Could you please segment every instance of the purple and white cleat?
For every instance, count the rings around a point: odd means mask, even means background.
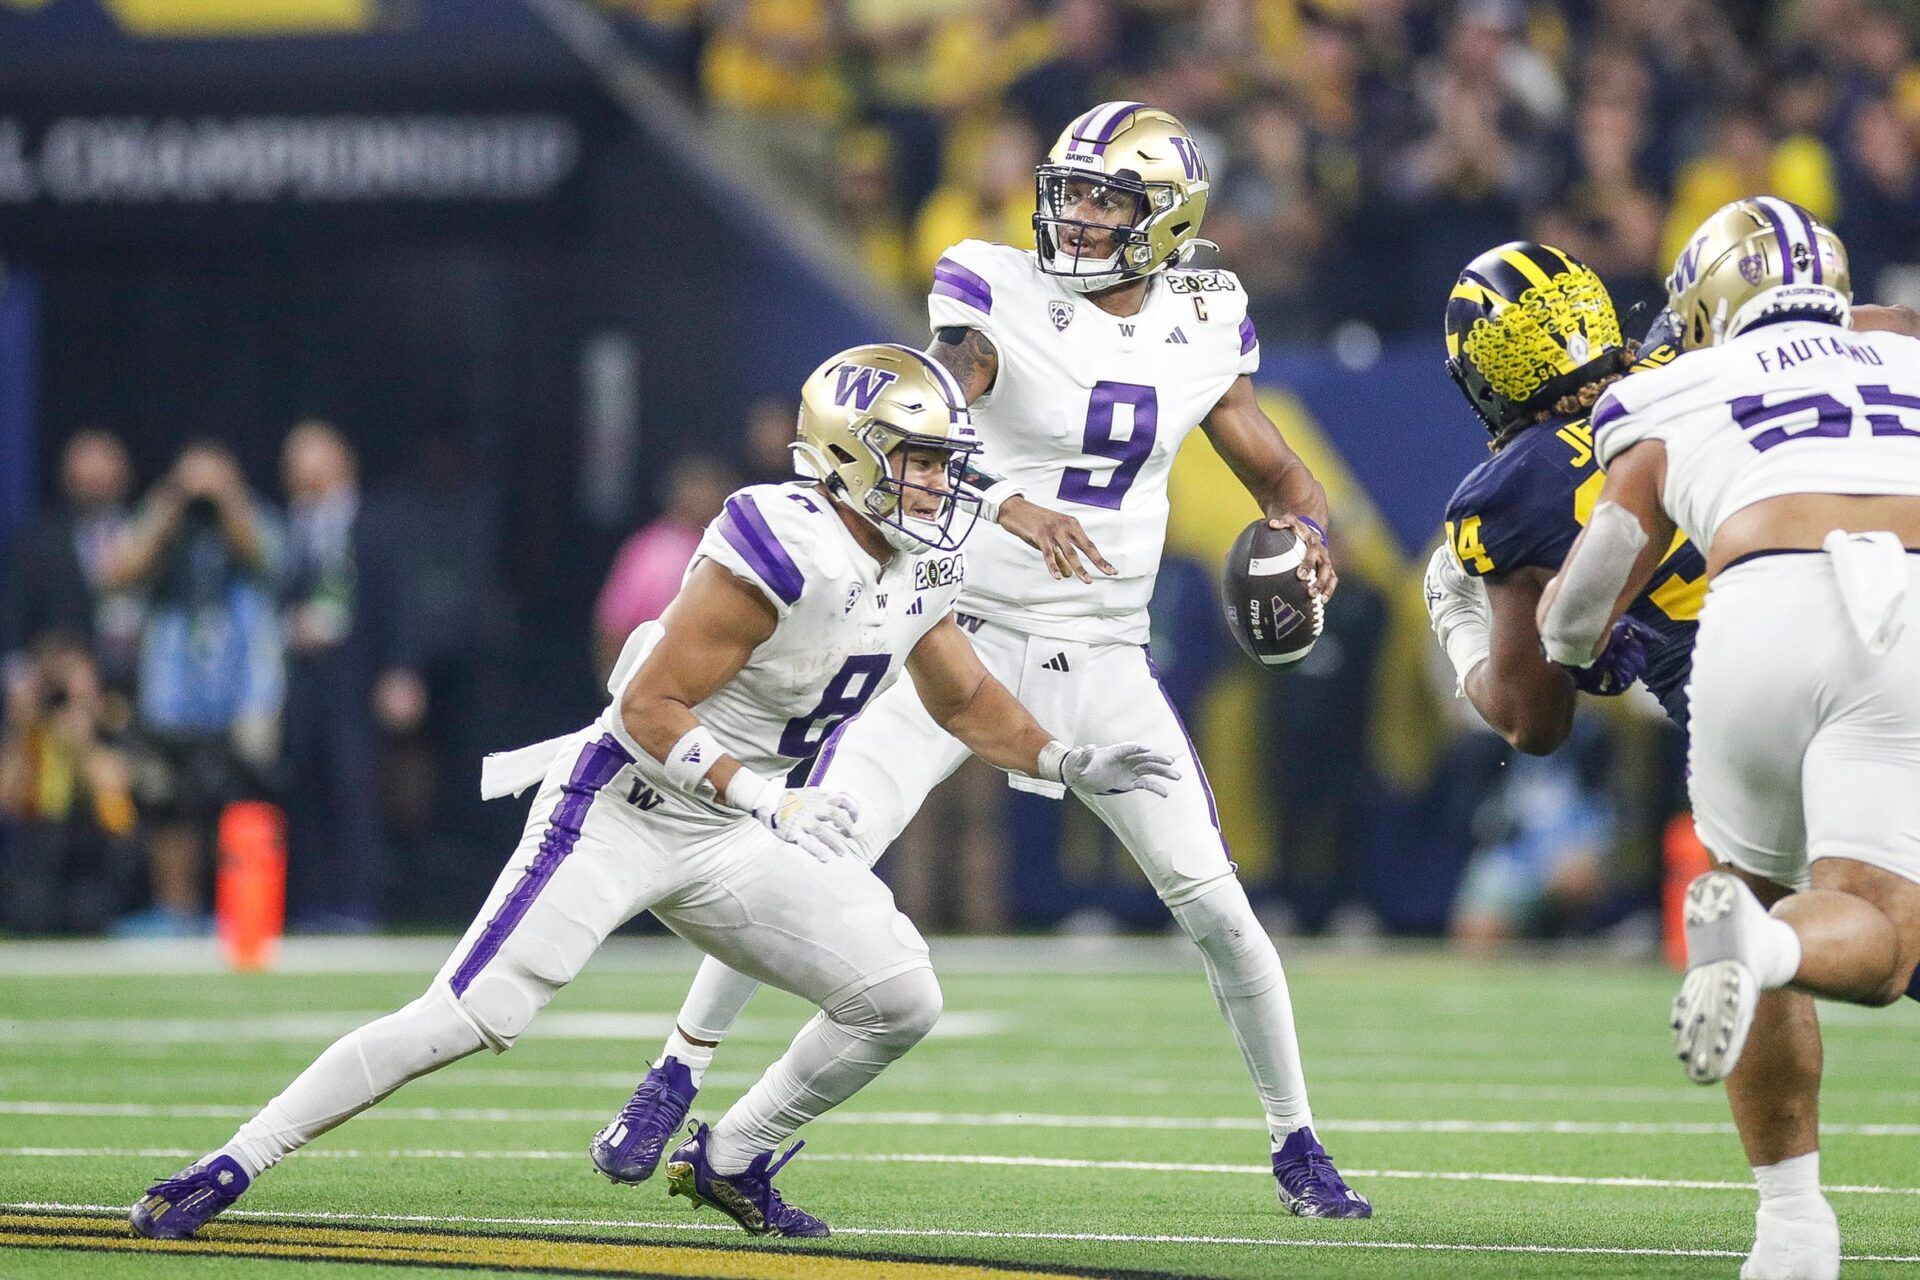
[[[1371,1202],[1348,1186],[1309,1127],[1302,1127],[1287,1136],[1280,1151],[1273,1154],[1272,1166],[1281,1203],[1295,1216],[1325,1218],[1370,1218],[1373,1212]]]
[[[811,1215],[785,1203],[770,1179],[805,1145],[797,1141],[775,1162],[771,1151],[760,1153],[741,1173],[721,1175],[713,1171],[707,1159],[708,1126],[694,1122],[689,1139],[670,1155],[666,1168],[670,1195],[684,1195],[697,1206],[707,1205],[720,1210],[752,1234],[797,1237],[824,1237],[831,1234],[827,1224]]]
[[[216,1155],[148,1188],[144,1197],[130,1210],[130,1227],[135,1234],[152,1239],[183,1239],[194,1235],[205,1224],[234,1203],[250,1187],[250,1178],[241,1166],[228,1155]]]
[[[618,1115],[594,1137],[588,1151],[593,1164],[602,1174],[618,1184],[638,1184],[654,1174],[667,1143],[684,1122],[697,1091],[687,1067],[670,1055],[658,1066],[651,1069]]]

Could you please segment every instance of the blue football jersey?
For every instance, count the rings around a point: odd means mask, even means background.
[[[1605,478],[1595,459],[1590,425],[1585,417],[1550,420],[1522,430],[1497,453],[1474,469],[1457,488],[1446,508],[1446,536],[1467,572],[1474,576],[1495,576],[1531,565],[1557,572],[1596,502]],[[1684,729],[1687,722],[1686,687],[1700,610],[1708,587],[1703,556],[1678,533],[1650,583],[1626,612],[1654,632],[1643,680],[1672,719]],[[1636,369],[1669,362],[1673,357],[1669,348],[1639,362]]]

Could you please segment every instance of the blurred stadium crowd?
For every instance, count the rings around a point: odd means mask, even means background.
[[[1430,338],[1438,371],[1441,301],[1463,262],[1522,233],[1565,247],[1600,270],[1622,308],[1655,301],[1677,237],[1725,200],[1765,189],[1832,220],[1848,242],[1862,299],[1920,304],[1920,10],[1859,0],[595,0],[634,47],[701,105],[717,136],[763,156],[785,191],[816,202],[854,244],[881,289],[913,303],[942,248],[966,236],[1031,244],[1032,168],[1063,122],[1099,100],[1146,99],[1177,112],[1202,141],[1216,182],[1205,230],[1246,283],[1271,367],[1354,324]],[[675,423],[724,460],[684,451],[660,464],[640,528],[584,532],[554,511],[542,550],[507,546],[511,491],[445,432],[390,442],[367,421],[282,421],[278,475],[250,436],[247,475],[224,446],[183,436],[121,442],[109,422],[59,435],[38,518],[8,537],[0,644],[7,684],[0,752],[0,930],[202,933],[219,812],[231,800],[272,797],[288,810],[291,925],[334,932],[462,916],[497,866],[504,805],[480,819],[470,775],[480,753],[567,727],[528,714],[582,715],[627,631],[665,607],[704,524],[736,485],[785,477],[794,403],[757,400],[740,419]],[[1176,474],[1174,531],[1154,606],[1156,662],[1183,717],[1197,729],[1247,887],[1277,923],[1336,930],[1451,928],[1461,938],[1592,932],[1644,917],[1660,877],[1664,825],[1680,803],[1681,752],[1659,717],[1612,704],[1550,762],[1518,758],[1452,700],[1419,603],[1417,571],[1352,480],[1334,497],[1342,589],[1313,657],[1277,680],[1238,663],[1216,619],[1212,541],[1181,527],[1184,510],[1237,527],[1223,469]],[[1013,794],[983,766],[960,772],[882,866],[908,912],[928,928],[1163,926],[1165,913],[1125,856],[1082,810]],[[589,618],[556,605],[561,560],[604,578]],[[1435,375],[1432,430],[1473,436],[1476,426]],[[362,489],[353,439],[386,464]],[[1280,419],[1298,446],[1312,440],[1297,408]],[[1337,456],[1309,457],[1333,489]]]
[[[968,236],[1030,245],[1034,164],[1066,122],[1095,101],[1139,98],[1174,111],[1200,139],[1216,184],[1205,229],[1249,288],[1265,341],[1319,337],[1350,318],[1390,331],[1437,327],[1438,305],[1428,288],[1488,246],[1523,234],[1567,248],[1603,274],[1622,306],[1653,301],[1682,236],[1723,202],[1763,189],[1800,203],[1837,227],[1851,248],[1860,296],[1904,301],[1920,294],[1920,8],[1875,0],[846,0],[602,0],[644,50],[703,101],[714,119],[772,156],[859,235],[864,258],[890,287],[916,295],[943,247]]]

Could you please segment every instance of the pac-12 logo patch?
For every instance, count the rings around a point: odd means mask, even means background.
[[[1049,318],[1057,331],[1063,331],[1072,321],[1074,310],[1072,302],[1061,300],[1051,300],[1048,309]]]

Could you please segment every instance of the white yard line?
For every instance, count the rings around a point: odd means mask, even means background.
[[[340,1036],[390,1012],[385,1010],[245,1014],[219,1018],[0,1018],[0,1042],[32,1044],[69,1044],[77,1041],[200,1044],[207,1042],[326,1040]],[[604,1011],[564,1011],[545,1014],[540,1023],[542,1039],[576,1041],[663,1041],[674,1028],[675,1015]],[[1001,1033],[1009,1024],[1006,1016],[989,1012],[960,1011],[943,1016],[930,1034],[934,1038],[974,1038]],[[738,1023],[730,1036],[745,1040],[787,1042],[799,1027],[801,1021],[751,1017]]]
[[[825,1124],[887,1127],[1034,1128],[1151,1131],[1265,1131],[1262,1121],[1245,1117],[1120,1116],[1006,1112],[854,1111],[835,1112]],[[1715,1136],[1735,1133],[1731,1122],[1646,1122],[1442,1119],[1333,1119],[1315,1120],[1319,1132],[1461,1134],[1673,1136]],[[255,1113],[251,1107],[227,1105],[108,1103],[41,1100],[0,1100],[0,1115],[162,1119],[246,1119]],[[417,1121],[600,1123],[608,1117],[604,1109],[413,1107],[377,1106],[362,1114],[360,1120]],[[1920,1123],[1843,1123],[1822,1125],[1822,1132],[1830,1136],[1920,1138]]]
[[[1745,1253],[1733,1250],[1512,1244],[1447,1243],[1381,1240],[1345,1240],[1088,1232],[993,1231],[940,1228],[834,1226],[838,1236],[1062,1242],[1238,1246],[1284,1249],[1348,1249],[1414,1252],[1567,1255],[1666,1258],[1743,1258]],[[406,1223],[433,1226],[498,1226],[532,1228],[570,1227],[700,1233],[734,1233],[739,1229],[729,1224],[613,1219],[527,1218],[377,1214],[336,1212],[276,1212],[233,1209],[223,1215],[230,1219],[306,1222]],[[50,1202],[0,1202],[3,1211],[124,1214],[125,1206]],[[1920,1263],[1920,1255],[1842,1255],[1848,1262]]]
[[[1265,1165],[1080,1159],[1031,1156],[926,1153],[820,1154],[808,1156],[814,1162],[952,1165],[1159,1173],[1206,1174],[1271,1177],[1271,1170]],[[1351,1168],[1344,1171],[1348,1178],[1603,1187],[1637,1189],[1730,1191],[1751,1195],[1755,1189],[1752,1181],[1654,1178],[1631,1176],[1587,1176],[1488,1171],[1441,1171]],[[320,1147],[304,1149],[296,1158],[358,1160],[584,1161],[584,1150],[349,1149]],[[197,1159],[205,1151],[178,1147],[21,1147],[0,1148],[0,1158]],[[1822,1187],[1829,1194],[1920,1196],[1920,1187],[1837,1184]]]

